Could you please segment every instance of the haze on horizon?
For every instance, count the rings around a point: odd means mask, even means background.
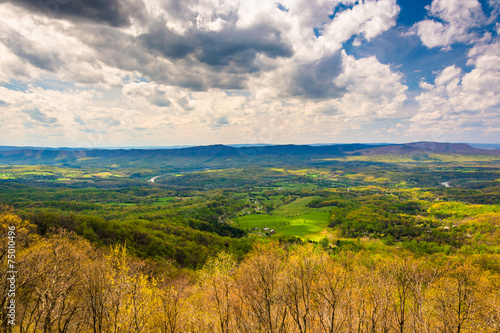
[[[176,1],[152,0],[0,0],[0,116],[0,145],[64,147],[83,147],[158,146],[261,143],[276,144],[290,143],[407,142],[423,141],[489,143],[500,143],[500,0],[446,0],[312,1],[302,0],[262,1],[234,0],[220,1],[198,0]]]

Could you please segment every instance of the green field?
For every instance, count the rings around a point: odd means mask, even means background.
[[[297,236],[305,239],[318,240],[326,231],[330,218],[329,207],[324,207],[320,209],[307,207],[307,204],[317,196],[311,196],[298,199],[288,204],[280,206],[278,209],[272,211],[271,214],[254,214],[238,217],[237,222],[242,229],[247,229],[260,228],[255,232],[260,233],[264,232],[264,228],[274,229],[277,235],[292,236]]]

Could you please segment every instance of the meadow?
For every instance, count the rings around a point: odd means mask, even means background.
[[[320,197],[314,196],[310,196],[297,199],[290,203],[281,205],[270,213],[255,213],[237,217],[237,223],[239,227],[254,234],[269,235],[273,229],[277,235],[290,236],[297,236],[305,240],[312,240],[317,241],[327,233],[327,227],[330,221],[330,207],[316,208],[306,207],[312,200]],[[271,202],[276,204],[276,199],[272,200],[261,200],[265,204]]]

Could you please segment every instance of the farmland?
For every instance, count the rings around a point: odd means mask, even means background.
[[[103,284],[102,274],[110,278],[102,287],[106,295],[117,295],[124,290],[129,296],[114,299],[128,305],[128,297],[143,298],[145,306],[154,302],[184,314],[183,322],[194,327],[207,318],[202,309],[207,304],[215,304],[209,294],[214,281],[230,285],[232,306],[243,307],[264,292],[260,288],[275,285],[275,305],[290,310],[296,283],[304,283],[318,301],[331,286],[329,280],[345,286],[337,294],[345,312],[376,311],[377,307],[360,301],[373,298],[378,304],[389,304],[384,319],[378,323],[395,322],[399,288],[416,279],[433,295],[442,295],[441,300],[410,293],[405,310],[418,301],[425,305],[421,310],[436,328],[452,316],[452,309],[444,309],[439,317],[434,314],[439,304],[457,294],[448,287],[463,278],[475,300],[472,304],[476,328],[486,328],[496,320],[486,306],[498,302],[494,297],[500,270],[500,171],[495,156],[475,159],[467,155],[415,159],[407,156],[351,156],[339,158],[286,157],[282,159],[255,159],[251,164],[246,156],[242,162],[226,163],[216,158],[187,156],[177,151],[180,158],[147,165],[119,167],[127,159],[115,154],[107,163],[105,158],[86,158],[71,162],[82,165],[0,165],[0,224],[6,234],[8,225],[15,225],[20,231],[20,269],[35,281],[20,288],[21,295],[34,295],[47,273],[62,277],[59,262],[71,262],[76,291],[68,290],[56,299],[57,304],[70,301],[79,318],[86,318],[90,310],[80,303],[82,289],[88,295],[95,291],[87,287],[89,279],[94,285]],[[246,290],[256,275],[276,282],[253,284],[257,291],[253,294]],[[30,297],[23,296],[19,308],[40,310]],[[155,328],[164,316],[152,311],[147,324]],[[313,307],[318,316],[327,306],[319,303]],[[290,328],[295,326],[288,315],[282,318]],[[352,315],[348,320],[362,322],[364,317]],[[374,286],[381,294],[373,295]]]
[[[250,230],[254,229],[255,233],[259,234],[263,233],[269,235],[272,229],[278,235],[291,236],[297,236],[305,239],[318,240],[321,234],[327,232],[327,227],[330,221],[330,215],[328,207],[324,207],[320,209],[306,207],[308,203],[317,197],[311,196],[297,199],[290,203],[282,205],[270,213],[251,214],[243,216],[237,217],[238,225],[243,229]],[[269,201],[271,204],[277,200],[262,200],[265,205]]]
[[[267,241],[274,239],[287,239],[304,242],[322,242],[335,249],[351,238],[369,246],[375,242],[410,248],[417,253],[460,252],[466,245],[468,250],[495,253],[498,248],[492,241],[482,241],[488,234],[473,239],[471,230],[461,226],[484,220],[486,215],[494,218],[499,212],[498,180],[499,171],[495,163],[488,162],[472,163],[455,160],[451,162],[414,162],[324,161],[318,166],[314,160],[307,164],[301,162],[296,165],[235,167],[200,170],[174,171],[160,168],[74,167],[42,165],[1,167],[0,200],[47,231],[51,228],[64,227],[104,246],[126,240],[131,252],[143,257],[160,257],[166,255],[184,265],[198,265],[218,249],[218,242],[226,242],[225,237],[230,237],[235,255],[244,256],[244,242]],[[180,244],[194,237],[194,232],[208,232],[214,242],[201,251],[199,245],[188,247]],[[183,236],[174,241],[169,250],[163,244],[173,231],[170,226],[182,229]],[[154,183],[147,181],[156,176]],[[150,241],[140,241],[144,237]]]

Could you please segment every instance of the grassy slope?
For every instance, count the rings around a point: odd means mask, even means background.
[[[242,229],[260,228],[262,232],[265,227],[276,230],[276,234],[288,236],[298,236],[304,239],[316,240],[320,238],[320,234],[324,231],[328,224],[330,219],[329,207],[324,207],[320,209],[307,207],[307,204],[316,197],[312,196],[298,199],[288,204],[279,207],[270,214],[253,214],[239,217],[238,222]]]

